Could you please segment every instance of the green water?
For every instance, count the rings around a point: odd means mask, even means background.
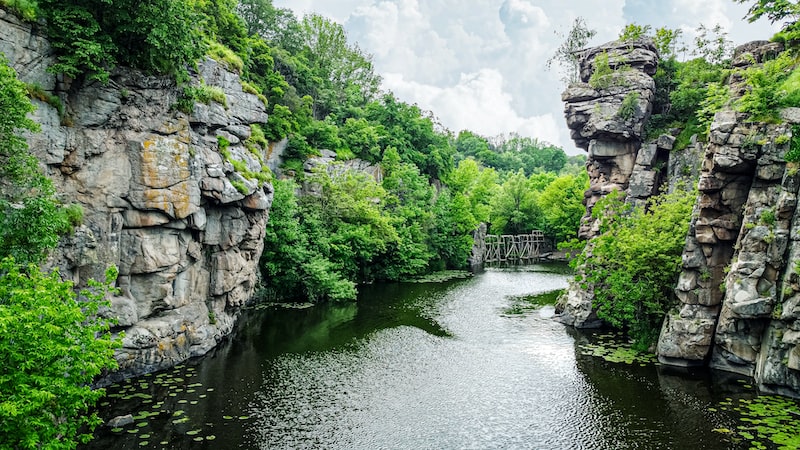
[[[306,309],[267,309],[246,311],[234,336],[209,355],[167,372],[146,376],[112,387],[99,413],[105,418],[130,413],[138,417],[134,423],[115,430],[101,426],[89,449],[157,448],[342,449],[702,449],[750,448],[751,442],[741,436],[737,402],[756,397],[747,380],[702,371],[692,372],[672,371],[647,362],[611,362],[597,356],[599,343],[608,339],[607,333],[579,333],[552,321],[553,307],[532,302],[520,307],[521,297],[566,288],[567,274],[548,265],[512,269],[492,269],[469,279],[438,283],[376,285],[364,287],[356,304],[320,306]]]

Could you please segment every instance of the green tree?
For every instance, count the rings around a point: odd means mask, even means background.
[[[56,201],[51,181],[41,173],[20,132],[39,129],[26,115],[34,109],[25,93],[25,87],[0,54],[0,157],[0,337],[0,448],[74,448],[77,440],[86,441],[90,436],[80,434],[78,430],[85,425],[90,430],[100,422],[97,416],[88,412],[104,391],[91,389],[91,380],[104,369],[116,367],[112,349],[118,344],[107,333],[108,323],[96,318],[97,308],[117,274],[109,270],[105,286],[90,280],[90,291],[84,292],[80,301],[76,297],[71,283],[62,281],[57,271],[42,274],[37,266],[58,242],[59,235],[71,229],[66,211]]]
[[[554,62],[559,64],[562,69],[563,76],[562,80],[567,84],[578,81],[580,68],[580,51],[584,49],[592,38],[596,35],[596,30],[589,29],[585,21],[582,17],[577,17],[568,33],[564,35],[557,32],[564,40],[557,49],[554,55],[547,60],[546,66],[549,70]]]
[[[184,73],[188,65],[193,63],[205,53],[205,46],[200,29],[195,26],[202,18],[187,0],[80,0],[76,1],[56,0],[38,0],[39,8],[47,22],[47,31],[50,41],[58,56],[58,62],[50,70],[63,73],[74,78],[85,74],[91,79],[108,80],[109,70],[119,63],[161,74]]]
[[[589,283],[594,289],[595,299],[593,304],[599,317],[614,327],[626,330],[634,341],[637,348],[644,350],[657,339],[660,326],[667,311],[675,301],[672,292],[680,270],[681,256],[697,191],[677,190],[673,193],[660,195],[652,199],[646,210],[640,208],[632,209],[623,203],[621,196],[617,192],[608,195],[593,208],[593,216],[602,220],[601,235],[592,240],[581,255],[573,261],[576,266],[584,265],[584,275],[579,275],[578,281]]]
[[[92,379],[104,370],[115,367],[114,348],[119,346],[119,341],[112,338],[108,332],[109,324],[96,316],[105,294],[116,278],[116,270],[108,271],[105,285],[90,281],[91,289],[83,292],[82,298],[78,300],[71,283],[62,281],[58,271],[47,274],[41,273],[36,265],[30,265],[22,270],[11,257],[0,260],[0,335],[5,337],[0,342],[0,420],[0,448],[38,448],[67,449],[74,448],[78,441],[87,443],[92,434],[81,434],[79,430],[84,426],[92,429],[102,422],[95,412],[90,412],[95,402],[104,395],[104,390],[91,388]]]
[[[264,287],[273,292],[279,300],[293,300],[299,298],[307,298],[313,301],[346,301],[355,299],[355,284],[341,275],[336,266],[323,253],[330,245],[319,246],[310,244],[313,240],[319,243],[325,236],[309,236],[313,233],[324,233],[314,216],[304,222],[295,194],[296,184],[290,180],[275,180],[274,185],[274,198],[264,238],[265,246],[260,261]]]
[[[774,23],[780,21],[786,21],[787,26],[796,22],[800,16],[800,5],[796,1],[788,0],[733,0],[737,3],[745,4],[746,3],[753,3],[745,17],[749,22],[753,22],[765,16],[770,22]]]
[[[639,25],[635,23],[631,23],[626,25],[620,33],[618,39],[621,41],[633,41],[648,37],[650,32],[652,28],[650,25]]]
[[[57,202],[51,180],[41,173],[36,159],[29,153],[27,143],[20,133],[24,131],[38,131],[39,126],[26,116],[35,109],[27,96],[24,83],[17,79],[15,71],[7,65],[5,58],[0,53],[0,110],[4,112],[0,116],[0,256],[13,256],[19,264],[39,263],[48,251],[56,246],[60,235],[72,229],[66,210]]]
[[[501,186],[492,204],[491,223],[491,232],[495,234],[520,234],[529,232],[536,227],[536,218],[540,213],[536,200],[536,190],[532,188],[530,181],[525,175],[521,168],[518,172],[509,174]]]
[[[563,175],[554,180],[544,188],[537,198],[537,204],[541,214],[539,227],[547,236],[551,236],[557,243],[565,242],[575,238],[580,225],[580,221],[585,212],[585,208],[583,204],[584,192],[589,188],[588,177],[585,171],[580,175]]]

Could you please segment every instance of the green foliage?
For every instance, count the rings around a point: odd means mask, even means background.
[[[774,210],[770,209],[766,210],[764,210],[761,214],[760,219],[763,223],[769,226],[774,226],[776,222],[776,215]]]
[[[575,238],[580,225],[580,221],[585,212],[585,207],[583,203],[584,192],[589,188],[588,176],[585,170],[577,175],[563,175],[555,179],[543,189],[537,200],[541,214],[538,226],[539,229],[559,243]]]
[[[789,150],[785,156],[785,161],[795,163],[800,162],[800,125],[792,125],[792,131]]]
[[[621,119],[626,120],[633,118],[637,111],[639,107],[638,103],[639,101],[639,96],[638,92],[632,91],[625,96],[622,102],[619,110],[617,114]]]
[[[716,112],[728,103],[728,90],[723,83],[729,71],[719,64],[712,64],[702,58],[698,58],[684,62],[679,62],[673,58],[660,61],[655,78],[656,84],[656,97],[654,102],[653,113],[648,124],[648,138],[652,139],[672,128],[680,128],[685,130],[679,138],[680,146],[676,144],[675,149],[685,148],[693,134],[706,135]]]
[[[502,174],[510,172],[515,172],[521,167],[527,176],[539,172],[559,172],[566,166],[567,156],[562,149],[534,138],[524,137],[515,134],[495,137],[492,144],[485,138],[463,130],[458,136],[455,142],[457,153],[455,157],[457,161],[471,157],[484,166],[495,169]]]
[[[669,29],[665,27],[657,28],[653,39],[661,59],[666,60],[676,57],[678,52],[686,50],[684,49],[681,43],[681,37],[684,30],[678,29]]]
[[[229,70],[238,73],[242,72],[244,65],[243,59],[227,47],[218,42],[209,42],[207,50],[207,55],[220,63]]]
[[[47,274],[41,273],[37,266],[58,242],[59,236],[82,222],[82,209],[78,204],[62,208],[56,200],[52,182],[40,173],[36,159],[29,154],[26,142],[18,133],[24,130],[35,131],[39,128],[25,116],[34,109],[26,95],[26,86],[18,80],[4,58],[0,57],[0,156],[0,337],[0,400],[0,448],[74,448],[78,441],[84,442],[91,437],[78,430],[92,430],[100,421],[89,409],[104,392],[91,389],[90,383],[102,370],[116,366],[112,350],[120,344],[108,335],[108,323],[97,318],[98,307],[116,277],[115,269],[108,272],[105,285],[89,280],[89,289],[77,299],[71,283],[62,281],[57,271]]]
[[[344,278],[334,263],[324,254],[329,246],[316,246],[311,243],[324,241],[327,236],[311,236],[312,232],[324,233],[316,216],[310,216],[310,221],[302,220],[303,215],[294,194],[296,187],[291,180],[279,180],[274,182],[274,198],[265,235],[265,249],[261,259],[262,273],[264,277],[264,285],[282,299],[290,299],[306,297],[314,301],[331,300],[336,301],[351,300],[355,299],[355,283]]]
[[[520,170],[516,173],[510,174],[503,183],[493,201],[492,205],[491,222],[492,226],[491,230],[493,234],[520,234],[527,233],[536,228],[536,219],[540,212],[536,199],[536,191],[532,186],[531,180],[525,178],[524,171]]]
[[[105,285],[91,280],[89,289],[83,291],[79,302],[70,282],[64,282],[57,271],[47,274],[41,273],[36,265],[28,265],[24,270],[11,258],[3,258],[0,262],[0,335],[7,337],[0,342],[0,409],[0,448],[74,448],[77,442],[87,442],[92,436],[79,431],[85,426],[90,431],[101,422],[96,413],[89,411],[91,406],[104,395],[103,389],[93,389],[90,383],[102,370],[116,367],[112,349],[119,346],[119,341],[108,334],[109,323],[97,317],[98,309],[116,277],[116,269],[107,271]]]
[[[36,0],[0,0],[0,4],[8,8],[22,19],[29,22],[33,22],[37,20],[38,10]]]
[[[787,0],[756,0],[749,10],[746,17],[749,22],[754,22],[764,16],[772,23],[785,20],[790,24],[795,23],[800,16],[800,6],[795,2]],[[733,0],[738,3],[750,3],[754,0]]]
[[[682,252],[696,192],[678,190],[670,194],[662,194],[651,200],[647,211],[638,208],[633,210],[622,202],[621,195],[612,193],[596,204],[593,210],[593,216],[601,220],[601,234],[591,242],[580,256],[573,261],[576,266],[585,265],[585,281],[594,286],[595,300],[593,306],[597,309],[599,317],[615,327],[625,329],[636,342],[635,348],[645,349],[656,339],[664,316],[673,303],[671,290],[679,273]]]
[[[257,155],[261,159],[261,152],[269,147],[269,143],[262,127],[257,124],[251,124],[250,127],[251,134],[249,138],[245,140],[244,145],[250,152]]]
[[[563,74],[562,80],[567,84],[578,81],[580,66],[580,56],[579,51],[585,48],[591,39],[596,35],[596,31],[588,28],[585,21],[582,17],[576,17],[570,30],[566,35],[560,35],[564,40],[557,49],[554,55],[547,60],[546,66],[549,70],[554,62],[561,66]]]
[[[649,25],[644,25],[644,26],[633,23],[627,24],[619,34],[618,40],[625,42],[626,41],[635,41],[647,37],[652,27]]]
[[[595,57],[593,64],[594,68],[591,76],[588,82],[591,87],[598,90],[606,89],[614,85],[614,70],[610,67],[608,54],[606,52],[602,52]]]
[[[779,110],[783,107],[800,100],[800,74],[790,77],[793,73],[797,64],[796,58],[792,56],[787,52],[783,52],[778,58],[766,62],[760,66],[756,66],[746,69],[742,75],[748,88],[744,95],[736,101],[736,106],[739,111],[752,114],[755,119],[766,120],[777,120]],[[792,88],[791,92],[785,91],[787,87]]]
[[[57,245],[59,235],[71,231],[70,221],[67,210],[57,203],[52,182],[40,172],[37,160],[29,153],[27,143],[20,133],[24,131],[38,131],[39,126],[26,116],[35,109],[27,96],[27,86],[18,80],[14,71],[7,64],[6,60],[0,56],[0,110],[4,112],[0,116],[0,256],[12,256],[22,265],[41,261],[49,250]]]
[[[729,104],[730,100],[730,90],[721,83],[715,83],[713,82],[706,85],[706,96],[700,103],[700,107],[695,113],[697,120],[698,126],[702,129],[702,133],[706,135],[710,132],[710,128],[714,118],[715,114]]]
[[[711,64],[717,65],[722,64],[729,60],[733,52],[733,47],[732,42],[727,37],[727,33],[719,23],[710,29],[701,24],[696,31],[695,42],[695,48],[693,53]]]
[[[63,73],[73,78],[84,75],[104,82],[108,80],[109,70],[118,63],[161,74],[185,74],[186,68],[206,52],[200,29],[195,26],[199,21],[199,17],[189,1],[153,0],[84,0],[76,1],[54,0],[38,0],[39,9],[47,22],[47,31],[50,41],[58,56],[58,63],[50,68],[53,72]]]
[[[239,192],[244,195],[248,195],[248,189],[244,182],[240,180],[231,180],[231,183],[235,189]]]
[[[192,86],[188,85],[183,87],[182,95],[178,98],[175,107],[180,111],[189,114],[194,110],[194,104],[198,102],[206,104],[210,104],[212,101],[221,104],[227,108],[227,98],[223,90],[216,86],[210,86],[202,83],[196,86]]]

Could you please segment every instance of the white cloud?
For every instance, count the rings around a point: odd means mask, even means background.
[[[653,28],[664,27],[685,29],[685,40],[690,43],[695,29],[702,23],[709,28],[720,22],[729,32],[729,37],[737,43],[771,36],[774,31],[765,22],[749,24],[742,20],[748,6],[727,0],[506,0],[288,0],[272,0],[276,7],[290,7],[298,13],[312,10],[327,15],[345,26],[349,37],[365,51],[373,54],[376,70],[385,77],[385,88],[393,90],[400,99],[429,109],[454,131],[464,127],[488,136],[515,131],[562,145],[568,153],[578,152],[571,141],[564,120],[560,94],[563,89],[559,73],[545,71],[545,63],[561,42],[577,16],[583,17],[589,26],[598,32],[592,43],[598,44],[615,39],[626,23],[650,24]]]
[[[495,69],[483,69],[475,73],[461,74],[457,84],[446,87],[439,87],[408,80],[402,74],[394,73],[385,75],[385,86],[401,98],[414,98],[420,108],[434,112],[444,126],[455,132],[467,129],[486,136],[493,136],[500,133],[516,132],[526,136],[531,136],[561,146],[560,127],[552,114],[529,116],[522,116],[512,107],[512,96],[503,89],[503,75]]]

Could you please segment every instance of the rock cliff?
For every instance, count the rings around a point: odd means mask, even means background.
[[[595,201],[615,188],[625,191],[628,202],[643,202],[665,184],[671,189],[679,188],[679,179],[696,179],[699,193],[682,257],[682,271],[675,287],[677,306],[665,319],[656,350],[661,363],[676,365],[703,365],[754,377],[762,390],[800,397],[800,245],[800,212],[796,206],[800,177],[797,167],[784,161],[794,126],[800,122],[800,110],[784,110],[781,124],[766,124],[752,121],[745,115],[729,109],[716,113],[707,143],[696,143],[681,152],[671,151],[675,139],[666,135],[649,144],[641,145],[642,130],[650,105],[640,104],[641,113],[624,120],[608,120],[623,97],[634,91],[643,103],[652,84],[643,77],[654,72],[657,55],[647,42],[629,44],[611,43],[586,52],[581,66],[583,82],[571,85],[563,95],[567,120],[576,144],[590,152],[587,167],[592,185],[585,195],[587,210],[580,235],[590,239],[597,231],[589,216]],[[628,64],[637,74],[615,90],[597,91],[587,84],[595,58],[603,52],[615,55],[619,65]],[[559,320],[577,327],[601,326],[592,308],[593,293],[573,283],[560,306],[563,310]],[[781,50],[771,43],[755,42],[736,49],[735,65],[756,64]],[[735,75],[730,78],[731,95],[742,95],[741,79]]]
[[[253,173],[265,173],[263,148],[246,141],[251,135],[251,125],[267,122],[266,109],[257,97],[243,91],[238,77],[210,59],[201,62],[192,75],[192,84],[214,86],[224,92],[227,105],[195,103],[189,115],[173,107],[181,94],[172,78],[148,76],[125,68],[115,69],[108,84],[65,80],[45,72],[54,59],[47,41],[33,28],[0,8],[0,48],[23,81],[41,86],[47,93],[60,97],[64,112],[38,100],[34,119],[42,125],[42,132],[29,136],[29,145],[51,177],[64,201],[82,205],[84,212],[83,224],[61,243],[48,263],[60,269],[62,276],[83,287],[89,278],[101,279],[105,269],[112,264],[119,268],[118,295],[111,298],[111,308],[102,313],[118,320],[115,332],[124,332],[123,346],[116,354],[121,369],[110,377],[116,379],[161,369],[207,352],[232,330],[240,306],[251,297],[257,284],[259,259],[272,196],[272,185],[253,179]]]

